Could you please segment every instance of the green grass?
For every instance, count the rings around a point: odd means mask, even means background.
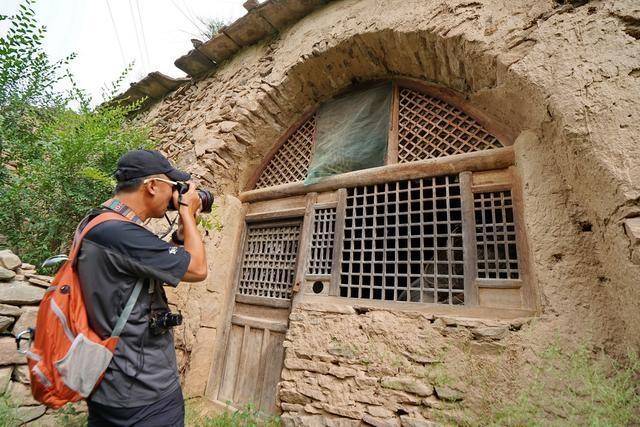
[[[16,408],[14,404],[4,395],[0,395],[0,426],[16,426],[21,423],[17,415]]]
[[[584,348],[574,351],[566,351],[555,345],[548,348],[542,355],[540,364],[535,370],[528,384],[523,384],[521,391],[511,402],[496,404],[491,413],[472,417],[471,425],[518,426],[620,426],[637,425],[640,419],[640,360],[636,354],[630,354],[627,361],[623,364],[602,353],[594,355]]]
[[[234,411],[229,410],[215,415],[202,415],[191,405],[187,402],[186,411],[185,425],[191,427],[275,427],[281,425],[279,416],[270,416],[259,411],[251,404],[240,410]]]

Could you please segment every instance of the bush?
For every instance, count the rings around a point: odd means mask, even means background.
[[[540,361],[529,383],[521,384],[521,392],[511,402],[497,403],[492,407],[492,413],[484,416],[471,416],[470,425],[513,426],[618,426],[636,425],[640,417],[640,361],[636,353],[630,353],[625,363],[621,363],[603,353],[593,354],[583,347],[576,350],[567,350],[558,345],[552,345],[543,353]]]
[[[9,20],[9,30],[0,39],[0,155],[5,167],[0,169],[0,231],[7,237],[8,243],[23,259],[37,264],[47,257],[67,250],[69,241],[77,224],[88,211],[109,197],[114,186],[112,176],[118,157],[130,149],[152,147],[146,128],[130,126],[126,118],[138,105],[128,107],[112,105],[90,109],[90,100],[83,91],[76,86],[65,67],[74,55],[57,62],[50,62],[42,47],[45,31],[35,20],[32,0],[27,0],[13,17],[0,16],[0,20]],[[65,77],[71,79],[72,90],[64,92],[57,90],[60,81]],[[113,97],[126,74],[127,69],[106,94],[107,98]],[[75,112],[69,108],[71,102],[79,106]]]

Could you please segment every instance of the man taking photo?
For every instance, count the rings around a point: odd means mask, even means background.
[[[138,281],[143,280],[144,285],[121,335],[112,360],[102,380],[88,399],[89,426],[184,426],[184,403],[177,370],[173,336],[170,328],[181,322],[181,316],[170,313],[163,285],[177,286],[181,281],[196,282],[204,280],[208,276],[204,244],[196,226],[196,217],[201,208],[201,200],[193,184],[189,184],[189,190],[181,196],[176,189],[177,182],[187,182],[190,178],[189,174],[175,169],[163,155],[156,151],[136,150],[125,153],[119,160],[115,176],[117,181],[114,198],[109,200],[82,221],[80,230],[93,218],[106,210],[115,211],[131,221],[108,220],[92,228],[83,240],[77,265],[90,327],[104,339],[111,334],[120,313]],[[183,246],[167,243],[145,228],[144,223],[148,218],[163,218],[170,204],[178,210],[183,238]]]

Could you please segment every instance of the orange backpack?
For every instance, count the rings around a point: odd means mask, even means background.
[[[107,220],[130,221],[116,212],[101,213],[91,220],[81,232],[76,234],[69,258],[54,277],[39,306],[35,331],[30,330],[29,344],[27,350],[18,350],[26,355],[30,374],[32,394],[36,400],[52,408],[57,409],[69,402],[75,402],[88,397],[101,380],[112,358],[121,333],[131,313],[143,285],[143,280],[138,280],[109,337],[103,341],[89,326],[82,290],[74,264],[84,237],[93,227]]]

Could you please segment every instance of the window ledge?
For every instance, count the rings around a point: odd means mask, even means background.
[[[464,318],[490,320],[513,320],[534,317],[537,313],[533,310],[484,307],[452,306],[441,304],[418,303],[371,300],[359,300],[347,298],[330,296],[321,296],[309,294],[301,294],[295,297],[292,308],[297,308],[307,311],[312,311],[342,314],[354,314],[377,310],[385,310],[399,312],[407,312],[420,313],[428,318],[449,317],[464,320]]]

